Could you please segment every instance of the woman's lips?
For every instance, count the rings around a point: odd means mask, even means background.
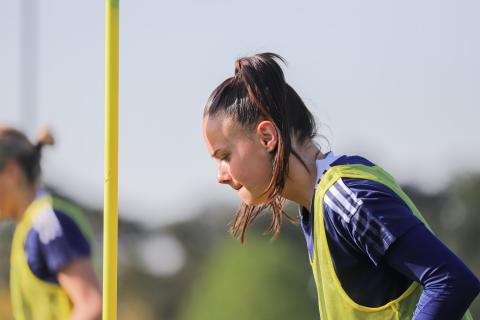
[[[232,188],[237,191],[241,189],[243,186],[241,185],[232,185]]]

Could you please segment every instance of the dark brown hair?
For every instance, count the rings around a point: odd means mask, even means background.
[[[285,200],[280,196],[285,184],[289,169],[289,157],[291,153],[307,168],[304,162],[292,148],[292,137],[301,143],[316,137],[316,125],[313,116],[295,91],[285,80],[282,69],[276,60],[286,63],[282,56],[272,53],[262,53],[251,56],[239,58],[235,63],[235,75],[222,82],[211,94],[205,107],[204,116],[212,117],[221,114],[231,118],[237,122],[243,127],[250,130],[254,129],[257,123],[262,120],[270,120],[275,125],[279,135],[278,144],[276,150],[272,152],[272,178],[267,189],[268,199],[265,205],[253,206],[243,204],[237,212],[230,229],[231,234],[243,242],[247,228],[256,217],[269,206],[272,212],[272,221],[267,231],[275,236],[279,233],[283,216],[287,216],[283,210]]]
[[[31,185],[35,184],[39,177],[41,172],[40,159],[41,161],[41,152],[44,145],[54,145],[54,140],[49,130],[45,129],[40,131],[37,136],[38,140],[36,144],[31,143],[24,133],[14,128],[8,127],[0,127],[0,170],[2,170],[6,163],[11,160],[16,161],[22,170],[28,183]]]

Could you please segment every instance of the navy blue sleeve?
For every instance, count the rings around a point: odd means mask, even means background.
[[[25,249],[28,263],[33,273],[37,275],[39,278],[49,280],[53,278],[65,267],[76,260],[83,257],[89,257],[91,254],[90,244],[81,231],[79,227],[73,219],[65,213],[51,209],[41,213],[35,218],[32,228],[27,236],[27,240],[25,244]]]
[[[354,248],[367,256],[374,265],[378,265],[391,245],[400,237],[421,222],[411,211],[400,197],[387,187],[374,181],[359,179],[339,179],[326,193],[324,199],[324,208],[327,216],[331,221],[339,235]]]
[[[469,306],[478,294],[480,290],[480,282],[458,257],[453,253],[423,225],[418,225],[397,240],[391,247],[385,256],[386,263],[412,280],[419,282],[424,288],[416,309],[413,320],[450,320],[461,319]]]

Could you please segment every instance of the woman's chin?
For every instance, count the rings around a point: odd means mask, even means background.
[[[242,192],[240,192],[239,196],[243,203],[250,206],[257,206],[264,205],[266,202],[266,197],[254,197],[250,194],[245,194]]]

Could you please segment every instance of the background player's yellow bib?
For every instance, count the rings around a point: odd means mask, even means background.
[[[28,232],[31,229],[34,217],[45,209],[49,207],[57,208],[71,217],[77,223],[87,239],[91,239],[91,233],[88,229],[88,225],[82,220],[81,212],[75,207],[62,200],[48,196],[44,196],[34,201],[27,209],[21,221],[16,228],[12,244],[10,280],[11,296],[13,307],[14,316],[16,320],[52,320],[57,319],[62,320],[69,319],[72,309],[72,305],[65,291],[57,284],[50,283],[37,278],[30,269],[25,252],[24,246]]]
[[[428,227],[427,223],[413,203],[390,175],[376,165],[372,167],[356,164],[349,165],[334,166],[325,173],[319,184],[315,196],[314,211],[314,254],[311,260],[311,264],[317,288],[321,320],[398,320],[411,319],[423,289],[421,285],[415,282],[399,297],[380,307],[368,307],[358,304],[351,299],[343,288],[336,274],[328,245],[324,223],[323,202],[325,194],[332,185],[340,178],[351,178],[371,180],[385,185],[398,195],[408,206],[415,215]],[[467,311],[462,320],[472,320],[471,314]]]

